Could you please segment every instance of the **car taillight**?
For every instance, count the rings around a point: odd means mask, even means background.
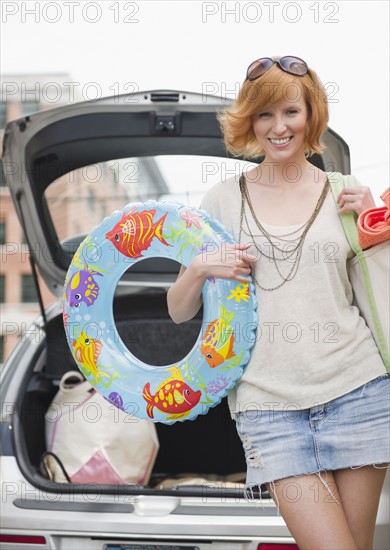
[[[299,549],[298,545],[294,544],[284,543],[281,544],[277,543],[260,543],[257,550],[299,550]]]
[[[46,539],[42,536],[18,535],[4,534],[0,534],[0,542],[4,543],[8,543],[21,544],[21,543],[28,544],[42,544],[40,545],[46,544]]]

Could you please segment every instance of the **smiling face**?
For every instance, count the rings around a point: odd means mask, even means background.
[[[253,130],[260,145],[265,152],[265,160],[275,162],[283,162],[300,161],[304,157],[306,129],[308,118],[308,111],[304,98],[300,98],[291,100],[287,98],[275,104],[271,105],[252,116],[252,120]]]

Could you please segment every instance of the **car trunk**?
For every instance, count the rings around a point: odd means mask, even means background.
[[[197,496],[231,496],[242,498],[246,467],[244,453],[225,399],[217,407],[210,409],[207,415],[200,415],[193,421],[177,422],[172,425],[156,423],[157,432],[160,446],[148,486],[131,486],[115,487],[115,490],[137,494],[177,494]],[[57,391],[59,381],[64,373],[77,368],[66,341],[61,312],[47,319],[46,334],[37,357],[31,368],[21,389],[19,412],[20,426],[15,435],[19,440],[16,445],[24,451],[18,455],[20,465],[26,476],[35,484],[47,488],[47,481],[40,475],[39,468],[42,455],[45,451],[45,413]],[[202,319],[202,311],[191,321],[178,325],[174,324],[168,315],[166,303],[166,291],[162,289],[151,289],[116,298],[114,305],[115,318],[119,334],[124,342],[134,354],[147,363],[158,365],[171,364],[187,354],[192,347],[200,331]],[[77,491],[77,484],[61,484],[61,491]],[[104,485],[103,479],[101,491],[111,493],[114,487]],[[96,492],[96,486],[92,484],[89,490],[83,483],[82,490]],[[194,484],[189,483],[189,478],[194,478]],[[227,486],[218,482],[228,481]],[[56,484],[50,483],[53,491]]]

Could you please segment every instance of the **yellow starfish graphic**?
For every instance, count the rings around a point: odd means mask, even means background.
[[[237,285],[235,289],[231,289],[230,294],[227,298],[229,300],[233,298],[239,303],[242,299],[243,300],[248,303],[249,295],[249,284],[247,283],[243,283],[238,285]]]

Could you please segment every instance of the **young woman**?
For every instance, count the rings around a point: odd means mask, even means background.
[[[369,187],[344,188],[335,205],[328,179],[332,174],[315,167],[308,160],[310,155],[325,150],[319,139],[326,129],[328,118],[327,97],[318,76],[304,61],[293,56],[257,59],[248,67],[247,76],[233,105],[218,115],[227,149],[232,155],[249,159],[264,155],[264,162],[237,176],[216,184],[205,195],[201,207],[221,222],[237,242],[207,257],[197,256],[187,268],[182,267],[177,280],[168,293],[168,308],[173,321],[180,323],[194,317],[201,305],[201,291],[207,276],[233,279],[245,284],[251,277],[255,284],[258,301],[259,325],[250,360],[239,383],[228,395],[229,406],[245,451],[247,466],[247,496],[255,497],[261,484],[265,484],[300,549],[371,549],[379,499],[389,459],[389,378],[370,331],[352,301],[352,289],[347,275],[346,262],[352,254],[338,214],[353,209],[357,214],[375,205]]]

